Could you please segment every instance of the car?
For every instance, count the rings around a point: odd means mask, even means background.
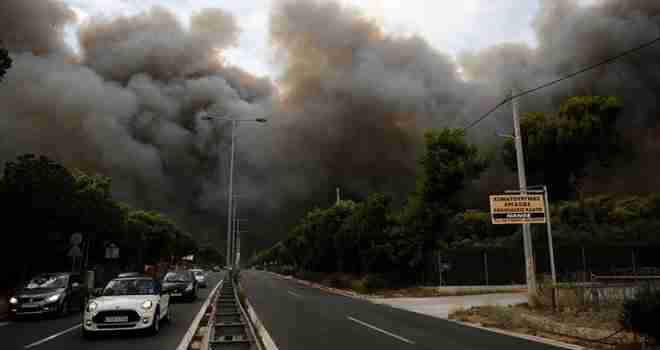
[[[111,280],[103,289],[100,295],[90,300],[86,305],[83,316],[83,336],[88,339],[105,332],[113,331],[146,331],[151,334],[159,333],[161,320],[171,321],[170,297],[169,291],[161,286],[160,282],[151,277],[140,276],[138,277],[122,277]]]
[[[142,275],[144,275],[138,272],[124,272],[126,273],[121,273],[117,276],[118,278],[133,277],[137,277]]]
[[[62,272],[64,273],[48,273],[35,276],[22,286],[10,300],[10,316],[14,318],[30,315],[41,315],[64,316],[68,315],[71,309],[80,309],[82,305],[80,276],[77,274]]]
[[[207,276],[203,269],[191,269],[190,271],[194,273],[195,278],[197,281],[200,288],[205,288],[208,286],[207,281]]]
[[[188,270],[183,271],[174,272],[168,272],[163,279],[163,287],[170,291],[170,295],[174,300],[180,298],[192,302],[197,299],[198,283],[192,271]]]
[[[223,270],[219,267],[221,266],[214,266],[212,270],[215,272],[220,272]]]

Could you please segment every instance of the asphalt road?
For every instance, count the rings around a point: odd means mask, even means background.
[[[61,349],[74,350],[92,349],[96,350],[111,349],[139,349],[144,350],[153,349],[164,350],[176,348],[193,321],[204,301],[212,289],[223,278],[223,273],[209,273],[209,288],[199,289],[197,301],[193,303],[177,302],[172,303],[174,319],[172,323],[163,323],[159,334],[151,336],[135,333],[121,333],[106,335],[92,341],[83,339],[80,326],[81,322],[81,314],[75,313],[67,317],[58,319],[32,319],[6,323],[0,323],[0,348],[4,350],[24,349],[45,350],[57,350]]]
[[[521,339],[500,335],[428,316],[330,293],[301,285],[293,281],[260,271],[242,271],[241,280],[250,301],[267,330],[280,350],[307,350],[398,349],[504,350],[555,350],[560,348]]]

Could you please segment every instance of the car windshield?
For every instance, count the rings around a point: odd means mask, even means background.
[[[67,276],[63,275],[41,275],[36,277],[35,277],[25,284],[25,289],[48,289],[65,288],[67,283]]]
[[[182,273],[177,273],[171,272],[166,275],[164,279],[165,282],[189,282],[190,280],[189,275],[190,274],[181,272]]]
[[[107,286],[104,288],[103,295],[106,296],[131,295],[150,295],[157,294],[157,286],[154,280],[150,279],[117,279],[109,282]]]

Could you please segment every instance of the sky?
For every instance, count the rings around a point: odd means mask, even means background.
[[[539,0],[404,0],[337,0],[346,5],[357,7],[368,17],[378,22],[386,32],[398,35],[419,35],[440,51],[455,57],[462,52],[481,49],[503,42],[525,42],[534,46],[533,18],[539,6]],[[269,23],[269,13],[273,2],[278,0],[63,0],[79,14],[79,23],[93,16],[110,16],[134,14],[157,4],[173,10],[186,24],[190,15],[200,8],[219,7],[233,14],[242,30],[239,44],[225,53],[225,58],[231,63],[259,76],[273,76],[278,71],[273,59],[273,54],[268,43]],[[73,47],[77,47],[76,30],[75,25],[68,29],[67,40]]]

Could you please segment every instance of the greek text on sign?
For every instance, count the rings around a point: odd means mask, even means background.
[[[545,204],[543,195],[529,194],[515,194],[513,195],[490,195],[491,220],[493,224],[514,224],[537,223],[546,223],[545,208]]]

